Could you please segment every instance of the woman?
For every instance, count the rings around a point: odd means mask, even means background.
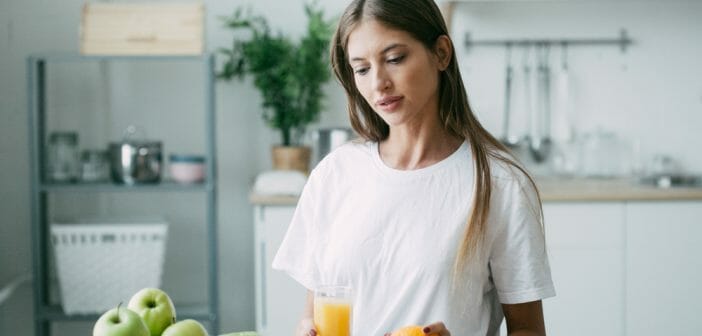
[[[510,335],[545,335],[541,299],[555,295],[545,250],[540,201],[533,181],[511,157],[503,146],[480,125],[469,107],[452,44],[438,7],[432,0],[354,0],[344,12],[332,42],[331,58],[335,74],[347,93],[351,123],[362,139],[340,147],[328,155],[312,172],[300,198],[295,214],[273,264],[274,268],[285,271],[309,290],[304,316],[299,325],[297,335],[314,335],[312,289],[325,284],[349,284],[354,289],[353,334],[359,336],[383,335],[406,325],[423,325],[425,334],[452,335],[497,335],[504,316]]]

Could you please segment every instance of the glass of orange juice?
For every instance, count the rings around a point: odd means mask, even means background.
[[[350,336],[352,324],[352,289],[348,286],[323,286],[316,289],[314,295],[314,322],[318,336]]]

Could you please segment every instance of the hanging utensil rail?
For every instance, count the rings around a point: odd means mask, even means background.
[[[525,47],[530,47],[536,45],[540,46],[549,45],[562,45],[566,46],[581,45],[616,45],[620,46],[622,52],[626,52],[626,48],[634,42],[632,40],[628,35],[626,30],[621,29],[619,38],[610,39],[606,38],[558,39],[527,39],[491,39],[473,40],[469,31],[465,35],[464,47],[469,48],[475,46],[504,46],[508,47],[512,46]]]

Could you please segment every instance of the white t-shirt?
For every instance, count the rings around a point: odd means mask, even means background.
[[[351,142],[336,149],[315,167],[301,195],[294,216],[273,263],[273,268],[287,272],[294,279],[310,290],[322,285],[349,285],[353,287],[353,336],[377,336],[408,325],[422,325],[442,320],[452,334],[458,336],[481,335],[498,335],[503,316],[501,303],[512,304],[539,300],[555,295],[549,268],[536,195],[525,176],[497,162],[491,164],[493,188],[491,206],[483,250],[485,257],[479,260],[464,277],[460,286],[451,287],[453,263],[466,226],[473,198],[473,165],[470,148],[467,142],[445,159],[428,167],[415,170],[396,170],[385,165],[378,154],[378,145],[374,142]]]

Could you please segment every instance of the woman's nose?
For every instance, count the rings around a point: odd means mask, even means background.
[[[373,72],[373,89],[377,91],[385,91],[390,88],[392,84],[387,74],[384,70],[380,68],[376,68]]]

